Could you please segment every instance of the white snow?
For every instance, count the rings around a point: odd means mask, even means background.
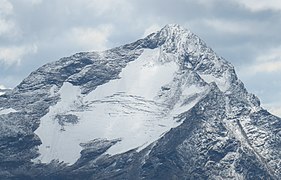
[[[7,108],[9,109],[0,109],[0,115],[3,115],[11,113],[18,112],[16,110],[12,108]]]
[[[174,116],[176,116],[187,111],[191,108],[198,103],[198,102],[202,97],[202,93],[207,91],[205,91],[209,88],[203,87],[199,87],[195,85],[192,85],[188,87],[185,87],[182,91],[181,97],[178,102],[173,109],[174,110],[170,113],[174,114]],[[185,103],[185,101],[190,98],[192,98],[193,99]],[[200,94],[201,92],[201,95],[198,94]]]
[[[198,73],[203,80],[208,83],[215,82],[218,87],[222,92],[226,92],[230,87],[230,82],[227,75],[226,74],[228,73],[222,74],[225,76],[218,78],[217,78],[210,74],[202,74]]]
[[[41,118],[41,122],[39,127],[35,132],[40,138],[42,143],[39,147],[40,156],[33,161],[36,162],[48,163],[54,159],[71,164],[75,163],[80,156],[80,152],[83,148],[78,144],[87,142],[96,139],[107,139],[109,140],[120,139],[120,141],[107,150],[106,154],[113,155],[125,152],[132,149],[141,150],[157,140],[172,128],[180,124],[175,117],[188,110],[196,104],[202,97],[207,88],[196,84],[192,85],[188,81],[180,83],[178,77],[179,65],[175,62],[175,58],[173,54],[164,53],[159,49],[146,49],[139,58],[134,61],[129,63],[122,71],[119,78],[97,87],[96,89],[87,95],[82,95],[80,87],[74,86],[69,83],[64,83],[59,92],[56,87],[52,87],[50,91],[50,96],[59,95],[61,100],[49,109],[49,113]],[[62,126],[55,117],[58,115],[71,115],[78,116],[78,123],[74,124],[66,123]],[[165,90],[168,96],[159,97],[159,93],[165,85],[171,86],[171,91]],[[167,104],[164,98],[173,99],[177,101],[171,109],[171,104]],[[179,87],[180,93],[176,93]]]
[[[50,91],[51,96],[60,95],[60,101],[49,109],[49,113],[41,118],[41,122],[39,127],[35,132],[40,138],[42,143],[39,147],[40,156],[33,161],[36,162],[48,163],[55,159],[71,164],[75,163],[79,159],[82,148],[79,143],[85,143],[95,139],[105,139],[112,140],[119,139],[121,140],[107,150],[105,154],[114,155],[134,149],[140,151],[158,139],[171,129],[179,125],[181,122],[177,121],[178,115],[187,111],[191,108],[208,92],[209,86],[201,86],[199,81],[198,83],[188,81],[189,74],[181,74],[176,55],[163,52],[160,48],[155,49],[145,49],[141,56],[126,66],[119,75],[120,78],[111,81],[98,87],[93,91],[87,95],[82,95],[80,87],[65,82],[59,91],[56,87],[52,87]],[[208,83],[215,81],[222,91],[228,89],[228,80],[226,75],[221,80],[210,75],[199,75]],[[56,115],[73,115],[77,116],[79,121],[75,124],[67,123],[63,125],[59,124]],[[163,86],[168,88],[163,90]]]
[[[76,87],[69,83],[65,83],[59,92],[61,99],[57,104],[51,107],[49,113],[42,117],[40,126],[35,132],[43,142],[39,147],[40,156],[33,161],[40,161],[44,163],[48,163],[54,159],[58,159],[67,163],[72,164],[80,157],[81,146],[78,144],[87,142],[94,139],[120,139],[122,140],[110,148],[106,153],[112,155],[125,152],[132,149],[140,150],[146,147],[172,128],[180,124],[173,119],[174,114],[170,115],[167,105],[162,103],[155,98],[163,85],[170,83],[173,79],[174,75],[179,69],[178,65],[173,61],[168,60],[173,56],[160,54],[159,49],[146,49],[138,59],[130,63],[124,68],[120,74],[120,79],[113,80],[103,85],[97,87],[96,90],[87,95],[81,95],[80,87]],[[54,119],[57,114],[63,115],[68,114],[76,115],[79,119],[78,124],[68,124],[63,127]],[[86,105],[88,107],[81,110],[82,105]]]
[[[55,85],[53,85],[50,90],[50,95],[51,97],[55,96],[56,92],[58,91],[58,87]]]
[[[173,79],[173,75],[179,68],[177,64],[173,61],[168,62],[164,63],[161,62],[162,55],[159,59],[160,53],[160,49],[149,49],[145,50],[139,58],[133,62],[129,63],[127,66],[120,74],[121,79],[110,81],[110,83],[105,84],[99,87],[89,95],[92,98],[98,98],[103,97],[114,94],[116,92],[125,92],[131,95],[136,95],[144,97],[152,100],[157,94],[163,84],[169,83]],[[168,58],[165,55],[164,58]]]

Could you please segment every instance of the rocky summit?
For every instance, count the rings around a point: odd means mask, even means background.
[[[260,106],[260,101],[256,96],[248,92],[238,78],[232,65],[223,58],[219,56],[197,36],[188,30],[178,25],[167,25],[161,30],[135,42],[101,52],[82,52],[45,65],[33,72],[15,88],[0,95],[0,179],[44,179],[48,180],[71,179],[95,179],[132,180],[145,179],[149,180],[204,179],[281,179],[281,119],[271,114]]]

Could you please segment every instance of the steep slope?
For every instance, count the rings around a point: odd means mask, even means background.
[[[44,66],[35,71],[12,91],[0,96],[0,156],[0,178],[67,179],[220,179],[278,179],[281,175],[281,133],[281,119],[270,114],[260,106],[259,100],[255,95],[248,93],[243,84],[237,77],[232,65],[214,52],[197,36],[178,25],[167,25],[162,30],[136,42],[101,52],[79,53]]]

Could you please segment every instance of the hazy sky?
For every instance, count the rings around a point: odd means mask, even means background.
[[[221,56],[234,64],[238,75],[249,91],[256,94],[261,100],[263,105],[272,112],[281,115],[281,0],[275,0],[158,0],[0,0],[0,86],[14,87],[32,71],[46,63],[77,52],[83,51],[102,50],[131,42],[159,29],[169,23],[177,23],[189,29],[200,37]]]

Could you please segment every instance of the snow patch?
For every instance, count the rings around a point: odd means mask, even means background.
[[[0,115],[5,115],[11,113],[13,113],[18,112],[16,110],[12,108],[7,108],[9,109],[0,109]]]
[[[210,74],[203,74],[198,73],[203,80],[208,83],[215,82],[218,87],[222,92],[226,92],[230,87],[231,86],[230,83],[229,78],[227,76],[223,76],[219,78],[217,78]]]
[[[166,84],[173,80],[173,74],[177,71],[179,67],[174,61],[165,60],[164,63],[162,58],[170,57],[166,56],[160,55],[160,49],[159,48],[155,49],[146,49],[138,59],[128,64],[123,70],[120,74],[120,79],[110,81],[109,83],[100,86],[88,96],[94,98],[98,98],[103,97],[114,94],[116,92],[124,92],[133,95],[141,96],[151,100],[155,97],[163,84]]]
[[[80,157],[80,152],[83,148],[78,144],[98,138],[105,139],[121,139],[121,141],[111,147],[106,153],[112,155],[122,153],[132,149],[136,149],[140,150],[146,147],[172,128],[180,124],[174,121],[172,116],[168,114],[168,109],[167,105],[156,101],[155,98],[163,85],[170,83],[173,79],[175,73],[179,68],[177,64],[173,61],[168,61],[172,56],[160,54],[160,49],[146,49],[138,59],[130,63],[124,68],[120,74],[120,79],[113,80],[96,88],[97,89],[86,95],[82,95],[80,88],[68,83],[64,83],[59,92],[61,100],[55,105],[51,107],[48,114],[41,118],[41,122],[39,127],[35,132],[43,142],[39,147],[40,156],[33,161],[48,163],[54,159],[58,159],[67,163],[72,164]],[[76,124],[67,124],[63,127],[56,119],[56,115],[68,115],[66,114],[76,115],[80,121]],[[54,94],[53,89],[50,94]]]
[[[174,116],[178,116],[177,115],[185,112],[192,108],[193,106],[197,104],[202,97],[202,93],[205,92],[206,92],[207,88],[205,87],[199,87],[195,85],[190,85],[192,86],[186,87],[182,90],[182,92],[181,96],[178,102],[173,109],[172,114],[174,114]]]

